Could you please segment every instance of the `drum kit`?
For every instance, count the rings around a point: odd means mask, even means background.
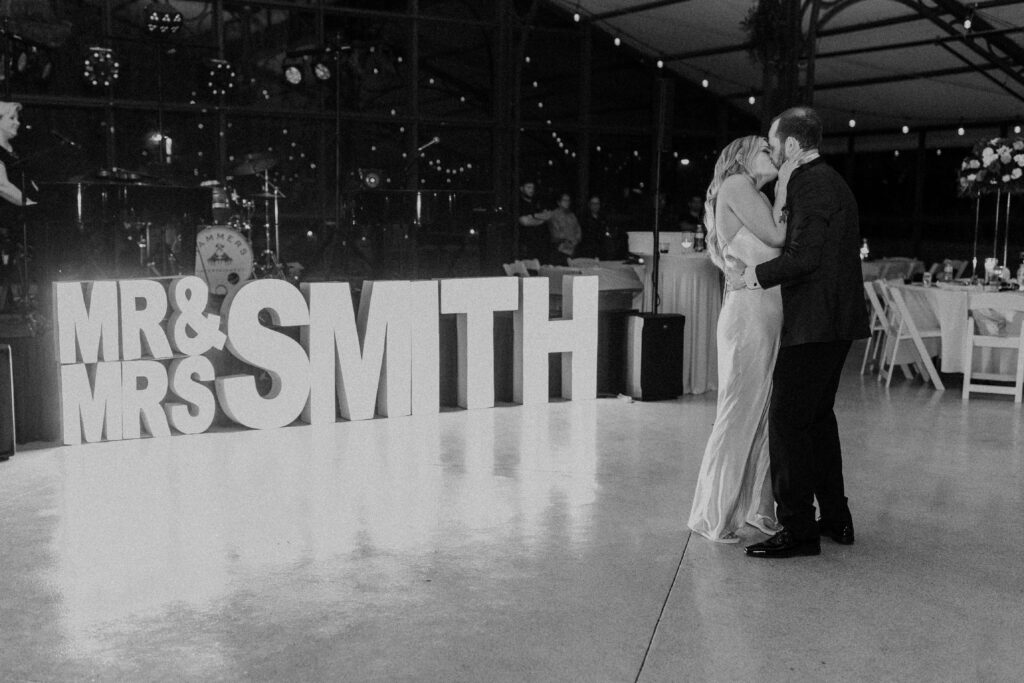
[[[212,189],[212,210],[213,224],[201,226],[197,233],[196,246],[195,274],[207,281],[211,294],[228,296],[252,278],[286,278],[285,268],[280,261],[279,201],[286,197],[275,184],[270,181],[269,172],[277,163],[276,157],[266,153],[251,153],[243,156],[240,162],[230,169],[229,176],[234,180],[251,175],[259,180],[259,191],[243,195],[232,184],[208,181],[201,184]],[[258,242],[262,248],[256,253],[253,244]]]

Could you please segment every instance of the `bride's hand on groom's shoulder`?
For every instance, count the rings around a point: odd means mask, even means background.
[[[780,167],[778,173],[777,187],[785,187],[787,184],[794,170],[802,164],[804,159],[803,155],[787,159]]]

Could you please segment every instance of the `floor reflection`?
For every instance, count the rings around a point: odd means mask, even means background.
[[[103,647],[88,636],[97,624],[140,622],[175,607],[204,612],[220,610],[233,593],[264,582],[279,573],[298,572],[311,581],[343,571],[346,565],[379,554],[404,556],[408,562],[448,545],[469,545],[476,554],[494,553],[513,539],[527,548],[586,542],[590,507],[596,496],[596,408],[593,401],[532,408],[512,407],[312,427],[300,425],[277,431],[216,433],[69,448],[59,452],[58,522],[52,545],[56,560],[49,578],[63,599],[62,617],[75,648],[85,652]]]

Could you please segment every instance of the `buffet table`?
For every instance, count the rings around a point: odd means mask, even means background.
[[[660,313],[678,313],[685,316],[683,359],[683,392],[696,394],[717,390],[717,348],[716,335],[718,319],[722,304],[723,282],[720,272],[705,252],[680,255],[667,254],[661,256],[659,266]],[[643,293],[634,304],[646,312],[652,311],[651,264],[636,267],[644,285]]]
[[[979,287],[945,284],[940,286],[902,285],[898,286],[918,327],[938,327],[941,333],[941,371],[948,373],[963,373],[965,367],[964,346],[968,331],[968,303],[971,294],[984,291]],[[1022,320],[1007,320],[1006,332],[1011,335],[1019,333]],[[1024,293],[1010,291],[1001,293],[999,297],[1016,298],[1023,297]],[[926,339],[925,344],[933,352],[938,350],[930,347],[936,341]],[[1009,356],[996,350],[992,355]]]

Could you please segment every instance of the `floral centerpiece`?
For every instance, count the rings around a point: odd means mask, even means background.
[[[982,194],[991,194],[999,192],[1013,194],[1024,193],[1024,137],[984,139],[978,142],[961,164],[959,175],[959,191],[961,196],[976,197]]]

